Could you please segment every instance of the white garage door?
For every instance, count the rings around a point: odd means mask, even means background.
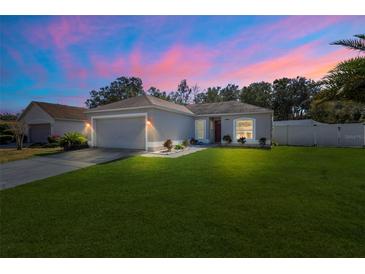
[[[102,118],[94,119],[95,143],[97,147],[114,148],[141,149],[145,149],[146,144],[145,121],[145,117],[137,117],[121,118]]]

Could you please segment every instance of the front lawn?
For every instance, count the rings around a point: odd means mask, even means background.
[[[62,151],[63,150],[59,147],[55,148],[23,148],[22,150],[18,150],[15,148],[1,148],[0,151],[0,163],[3,163],[11,161],[26,159],[35,156],[39,156],[51,154]]]
[[[7,190],[1,191],[0,246],[0,257],[365,257],[365,149],[310,148],[276,147],[271,150],[224,148],[210,149],[174,159],[136,157],[91,167]]]

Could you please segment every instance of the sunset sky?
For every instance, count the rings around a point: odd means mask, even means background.
[[[77,17],[71,16],[0,16],[1,45],[1,111],[17,112],[25,108],[28,103],[33,100],[83,106],[90,90],[99,88],[108,84],[119,76],[136,76],[142,79],[146,91],[152,85],[164,91],[175,90],[180,80],[187,79],[190,85],[196,84],[202,89],[212,86],[224,86],[230,82],[242,86],[257,81],[271,81],[277,78],[303,76],[314,79],[319,79],[339,61],[358,55],[358,53],[336,46],[329,45],[330,42],[364,32],[365,16],[114,16]]]

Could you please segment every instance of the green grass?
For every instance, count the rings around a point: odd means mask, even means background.
[[[365,149],[309,148],[276,147],[271,150],[245,149],[210,149],[175,159],[136,157],[88,168],[0,192],[1,198],[0,257],[365,257]]]

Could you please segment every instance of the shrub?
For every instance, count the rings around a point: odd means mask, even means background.
[[[184,146],[179,144],[178,144],[176,145],[175,146],[175,150],[180,150],[184,149]]]
[[[190,141],[191,146],[192,145],[196,145],[198,142],[195,138],[191,138]]]
[[[83,148],[88,147],[87,142],[87,138],[81,134],[77,132],[67,132],[69,133],[65,133],[60,139],[60,146],[62,146],[65,150],[69,150]]]
[[[227,134],[228,135],[224,135],[223,137],[223,141],[224,141],[229,144],[233,141],[232,140],[231,136]]]
[[[168,151],[171,151],[172,147],[173,149],[173,144],[171,140],[169,139],[165,141],[163,145]]]
[[[10,124],[5,123],[1,123],[3,124],[0,124],[0,135],[13,135],[11,131],[11,129],[9,125]]]
[[[189,143],[189,141],[187,139],[182,142],[182,146],[187,147],[188,147]]]
[[[13,135],[0,135],[0,144],[7,144],[13,141],[14,137]]]
[[[58,135],[51,135],[53,136],[48,136],[48,143],[52,144],[55,143],[59,143],[60,139],[60,136]]]
[[[237,142],[242,143],[240,144],[245,144],[246,142],[246,137],[242,137],[238,139]]]
[[[263,137],[259,139],[259,143],[261,147],[265,146],[266,144],[266,139],[267,138]]]

